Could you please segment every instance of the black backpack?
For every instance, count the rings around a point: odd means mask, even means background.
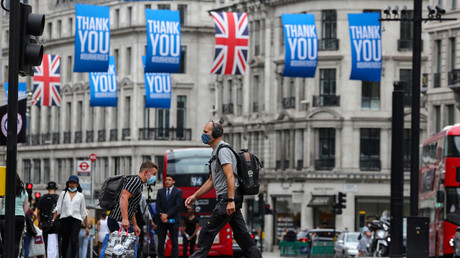
[[[44,194],[40,199],[39,204],[38,202],[38,207],[40,211],[40,216],[41,220],[49,219],[51,217],[53,209],[54,209],[57,203],[59,196],[58,194]]]
[[[107,178],[104,182],[100,190],[98,197],[100,207],[105,210],[112,210],[115,206],[118,201],[118,198],[121,191],[124,183],[127,178],[132,176],[128,176],[120,175],[119,176],[115,176]]]
[[[263,167],[259,160],[257,156],[256,156],[247,149],[242,149],[237,153],[232,149],[230,145],[223,144],[218,147],[215,155],[213,156],[209,162],[209,169],[212,163],[216,158],[219,163],[218,156],[220,149],[224,148],[228,148],[232,151],[236,158],[237,162],[237,174],[234,174],[238,180],[239,184],[238,188],[241,194],[246,195],[255,195],[259,194],[259,189],[260,185],[259,180],[259,175],[260,171]]]

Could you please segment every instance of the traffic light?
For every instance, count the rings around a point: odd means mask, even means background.
[[[43,33],[45,22],[45,16],[42,14],[36,14],[32,13],[32,7],[27,4],[20,3],[20,40],[19,44],[20,48],[19,57],[19,74],[22,76],[34,76],[34,71],[33,66],[38,66],[41,64],[43,56],[43,45],[38,44],[34,36],[41,36]]]
[[[271,214],[274,212],[270,209],[270,205],[268,204],[265,205],[264,214]]]
[[[345,209],[346,207],[345,202],[346,204],[346,194],[341,192],[339,192],[338,195],[338,205],[339,205],[341,209]]]
[[[41,195],[38,191],[37,193],[36,191],[35,196],[37,202],[38,200],[41,196]]]
[[[31,183],[26,183],[26,191],[28,195],[29,202],[31,202],[33,197],[32,198],[33,184]]]
[[[332,212],[337,215],[341,215],[342,214],[342,210],[341,206],[337,203],[333,203],[332,207],[333,209],[333,211]]]
[[[258,202],[258,213],[260,217],[263,217],[264,213],[265,202],[263,196],[263,194],[259,194],[258,197],[259,197]]]

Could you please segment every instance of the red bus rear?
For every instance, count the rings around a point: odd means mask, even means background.
[[[164,160],[164,166],[163,179],[167,174],[175,176],[175,187],[180,188],[183,192],[183,197],[184,201],[201,187],[205,181],[209,178],[209,169],[207,164],[212,155],[212,149],[208,148],[191,148],[187,149],[177,149],[169,150],[165,153]],[[232,241],[232,231],[228,223],[216,237],[208,256],[233,256]],[[195,211],[199,218],[201,227],[206,223],[211,214],[213,209],[216,204],[216,191],[213,189],[195,202]],[[170,241],[166,241],[165,256],[170,256],[172,246]],[[182,237],[179,232],[179,256],[183,255]],[[185,204],[181,212],[181,217],[186,216]]]
[[[429,240],[430,240],[429,251],[429,256],[440,256],[453,254],[453,239],[457,227],[460,226],[460,125],[448,126],[441,132],[427,139],[423,144],[420,169],[420,200],[419,207],[421,216],[429,217],[430,221]]]

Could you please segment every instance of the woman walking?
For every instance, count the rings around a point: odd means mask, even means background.
[[[14,257],[18,257],[20,242],[22,235],[24,227],[25,218],[25,214],[29,208],[28,195],[24,188],[24,184],[21,180],[18,174],[16,172],[16,179],[15,202],[15,228]],[[2,206],[0,214],[0,219],[5,220],[5,205],[2,197],[0,200],[0,205]],[[2,239],[5,239],[4,230],[2,228],[1,233]]]
[[[61,250],[61,257],[66,257],[70,240],[70,258],[76,258],[78,253],[78,236],[80,229],[80,225],[84,222],[86,234],[88,237],[89,232],[85,201],[84,196],[81,192],[83,192],[79,184],[79,178],[75,175],[71,175],[67,181],[65,190],[61,192],[53,216],[52,222],[53,224],[59,214],[60,216],[59,220],[61,224],[61,228],[62,242],[60,250]]]
[[[105,240],[106,235],[110,233],[110,231],[107,224],[107,214],[106,212],[102,212],[100,220],[97,223],[98,241],[99,247],[99,251],[98,253],[99,255],[103,244],[104,238]]]

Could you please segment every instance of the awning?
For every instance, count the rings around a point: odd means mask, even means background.
[[[330,206],[331,205],[333,200],[333,196],[326,196],[322,195],[324,196],[312,196],[312,197],[310,201],[307,206],[308,207],[326,206]]]

